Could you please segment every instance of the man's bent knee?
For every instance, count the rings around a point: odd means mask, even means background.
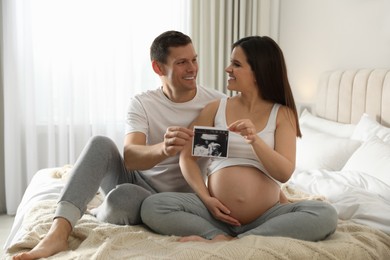
[[[99,220],[110,223],[124,225],[136,225],[142,223],[140,213],[141,206],[144,199],[151,195],[151,192],[146,190],[139,186],[132,184],[126,184],[128,183],[119,185],[109,193],[107,195],[102,205],[98,208],[96,212],[96,216]]]
[[[89,144],[91,147],[91,148],[100,150],[105,149],[103,150],[107,149],[116,148],[116,145],[113,140],[105,136],[102,136],[98,135],[96,136],[92,136],[89,140]]]

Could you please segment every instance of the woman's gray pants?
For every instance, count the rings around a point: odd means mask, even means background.
[[[127,171],[123,158],[116,145],[111,139],[103,136],[94,136],[88,142],[71,171],[71,175],[60,197],[55,214],[55,218],[62,217],[68,220],[73,227],[85,212],[87,205],[96,194],[100,187],[106,196],[103,203],[97,208],[93,210],[93,213],[99,220],[115,224],[130,225],[141,224],[140,209],[143,199],[156,192],[144,179],[140,173],[136,171]]]
[[[145,199],[142,205],[141,212],[142,221],[154,231],[161,234],[182,236],[197,235],[209,239],[221,234],[236,237],[241,237],[249,235],[276,236],[290,237],[303,240],[314,241],[322,240],[332,233],[336,230],[338,218],[337,213],[333,206],[325,202],[308,200],[294,203],[282,204],[277,204],[251,223],[239,227],[233,226],[217,220],[212,216],[196,194],[184,193],[165,192],[152,195]]]

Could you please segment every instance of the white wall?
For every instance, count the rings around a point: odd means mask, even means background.
[[[315,97],[316,87],[321,73],[328,70],[350,68],[390,68],[390,0],[281,0],[280,7],[279,43],[285,55],[289,77],[297,103],[312,103]]]
[[[3,114],[4,110],[3,108],[4,104],[3,99],[3,64],[1,61],[0,66],[0,214],[5,212],[6,210],[5,193],[5,184],[4,163],[4,118]],[[3,25],[2,20],[3,22],[2,7],[2,3],[0,0],[0,59],[2,62],[3,58]]]

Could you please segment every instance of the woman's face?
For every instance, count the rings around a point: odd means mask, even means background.
[[[228,74],[228,82],[227,89],[242,92],[249,90],[253,91],[253,88],[256,88],[256,81],[252,70],[248,62],[245,54],[243,50],[239,45],[232,50],[231,57],[231,61],[229,66],[225,70]]]

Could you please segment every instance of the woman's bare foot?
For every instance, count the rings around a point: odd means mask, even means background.
[[[283,191],[281,189],[280,194],[280,203],[283,204],[289,203],[289,201],[287,197]]]
[[[28,252],[24,252],[17,255],[13,256],[12,260],[29,260],[41,258],[48,257],[60,252],[68,249],[68,238],[71,232],[72,228],[70,224],[66,219],[62,218],[56,218],[53,223],[48,233],[32,250]]]
[[[177,240],[180,242],[185,242],[196,241],[202,242],[206,242],[210,241],[202,237],[194,235],[190,236],[181,237],[180,239]]]
[[[188,242],[192,241],[205,242],[209,243],[223,241],[228,241],[236,239],[238,239],[233,237],[224,235],[218,235],[213,238],[214,239],[209,240],[199,236],[193,235],[192,236],[188,236],[180,238],[178,241],[181,242]]]

